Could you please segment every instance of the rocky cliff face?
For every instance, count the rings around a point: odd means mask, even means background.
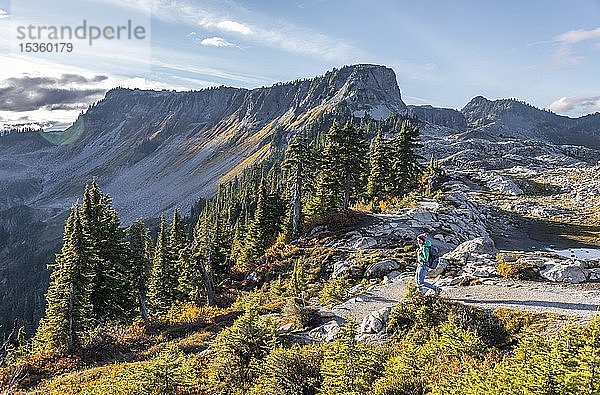
[[[176,204],[189,207],[198,198],[211,195],[219,183],[227,180],[252,162],[260,160],[269,152],[274,134],[285,135],[295,130],[309,127],[318,117],[339,106],[344,106],[356,116],[368,116],[379,119],[394,113],[406,113],[394,72],[387,67],[371,65],[355,65],[331,71],[320,77],[249,90],[226,87],[186,92],[132,90],[119,88],[109,91],[103,100],[92,107],[63,133],[30,133],[3,137],[0,141],[4,167],[11,170],[0,178],[0,184],[6,193],[0,203],[3,209],[18,204],[66,209],[80,193],[84,184],[96,175],[104,189],[114,197],[116,207],[127,221],[140,217],[155,216],[171,209]]]
[[[424,105],[420,106],[408,105],[409,114],[416,117],[422,121],[452,129],[456,131],[466,131],[468,126],[465,117],[461,112],[454,109],[444,108],[437,108],[430,105]]]
[[[578,118],[571,118],[557,115],[549,111],[536,108],[526,103],[512,99],[489,100],[481,96],[476,96],[461,110],[467,121],[469,129],[476,130],[494,136],[503,138],[508,137],[520,139],[529,139],[548,142],[556,144],[581,145],[596,149],[600,148],[600,114],[596,114]]]

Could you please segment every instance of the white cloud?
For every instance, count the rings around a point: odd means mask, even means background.
[[[9,16],[9,15],[5,10],[1,9],[0,10],[0,19],[8,18]]]
[[[567,44],[574,44],[583,41],[596,39],[600,39],[600,26],[599,28],[588,30],[581,29],[568,31],[555,37],[555,41]]]
[[[172,0],[133,0],[127,3],[120,0],[98,0],[121,7],[131,8],[145,12],[152,8],[154,17],[170,23],[181,23],[211,31],[225,32],[234,35],[238,35],[245,40],[258,44],[273,47],[288,52],[308,55],[342,63],[353,63],[366,56],[364,52],[340,40],[282,20],[274,21],[252,12],[231,2],[219,2],[217,7],[210,9],[210,5],[206,4],[199,6],[188,0],[177,1],[177,7],[173,6]],[[236,16],[234,21],[231,15]]]
[[[199,43],[204,46],[223,47],[237,47],[237,45],[230,42],[220,37],[211,37],[200,40]]]
[[[555,62],[554,63],[555,68],[562,69],[574,66],[580,64],[584,60],[583,56],[575,54],[570,46],[561,46],[555,54],[554,57]]]
[[[252,33],[252,29],[246,25],[234,21],[226,20],[217,23],[216,26],[220,29],[230,32],[238,33],[244,35],[248,35]]]
[[[570,97],[562,97],[550,104],[548,107],[553,111],[560,114],[577,116],[596,112],[600,111],[600,96],[574,96]]]

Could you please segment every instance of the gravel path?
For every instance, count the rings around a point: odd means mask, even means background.
[[[538,312],[548,312],[588,319],[600,310],[600,284],[584,284],[580,285],[500,280],[496,285],[452,286],[443,288],[442,296],[452,300],[489,309],[495,309],[500,307]],[[388,283],[374,286],[366,292],[332,308],[333,312],[337,315],[342,316],[352,315],[357,322],[361,321],[369,312],[390,306],[396,305],[406,291],[406,284],[413,279],[411,275],[405,274]]]

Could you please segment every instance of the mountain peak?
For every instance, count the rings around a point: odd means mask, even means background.
[[[386,66],[370,64],[356,64],[329,71],[323,76],[333,87],[337,91],[331,100],[334,104],[344,101],[356,117],[370,116],[375,119],[383,119],[394,113],[407,114],[407,107],[401,98],[401,94],[394,71]]]

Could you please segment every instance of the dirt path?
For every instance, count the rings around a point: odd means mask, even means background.
[[[453,286],[444,288],[441,295],[451,300],[473,305],[488,309],[495,309],[500,307],[538,312],[548,312],[588,319],[600,310],[600,284],[589,284],[581,285],[514,281],[502,280],[496,285]],[[372,311],[386,307],[396,305],[406,291],[406,284],[412,280],[412,276],[405,274],[387,284],[377,285],[364,293],[332,308],[334,313],[343,317],[350,314],[359,322]]]

